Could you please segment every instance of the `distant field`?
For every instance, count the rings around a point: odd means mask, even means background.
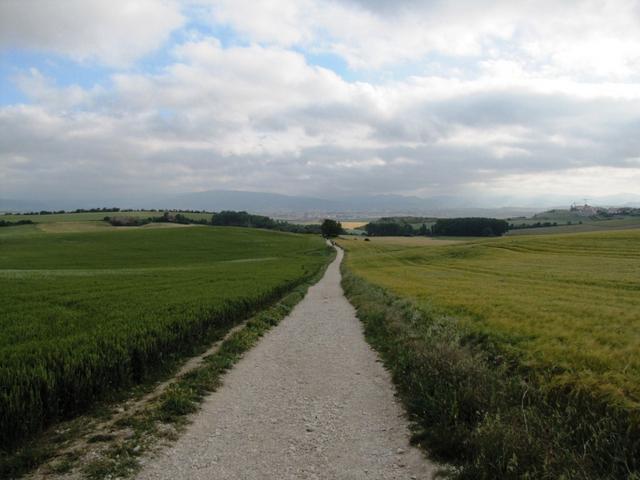
[[[35,215],[0,215],[0,219],[8,221],[30,220],[36,223],[73,222],[96,221],[102,220],[106,216],[117,216],[143,218],[161,216],[164,211],[132,211],[130,212],[92,212],[74,213]],[[205,219],[210,220],[213,214],[209,213],[195,213],[183,212],[184,215],[195,220]]]
[[[508,353],[547,376],[552,382],[586,390],[613,403],[636,410],[640,407],[640,268],[640,230],[495,239],[441,246],[436,244],[412,244],[411,239],[340,242],[348,249],[347,264],[349,269],[373,283],[387,288],[398,295],[412,299],[425,309],[435,309],[461,318],[466,328],[489,335]]]
[[[175,354],[219,331],[224,331],[254,309],[262,307],[317,271],[326,262],[328,251],[321,238],[243,228],[217,227],[159,228],[144,227],[116,229],[89,221],[85,225],[53,223],[44,230],[69,233],[46,233],[36,225],[0,228],[0,301],[3,307],[0,321],[0,448],[9,446],[23,436],[36,431],[51,421],[80,411],[105,392],[140,381]]]
[[[73,233],[103,231],[118,231],[123,232],[140,229],[150,230],[151,229],[176,228],[192,227],[197,226],[192,224],[162,223],[151,223],[136,227],[115,227],[104,221],[86,221],[78,222],[66,221],[64,222],[47,222],[37,224],[38,230],[47,233]]]
[[[610,230],[616,230],[635,229],[640,228],[640,217],[626,217],[628,218],[603,220],[591,220],[587,218],[580,219],[583,223],[579,224],[574,220],[572,225],[561,225],[554,227],[547,227],[510,230],[508,236],[524,235],[535,235],[558,234],[605,231]],[[534,223],[540,220],[534,219],[524,223]],[[522,222],[515,221],[516,224]]]
[[[75,233],[106,232],[110,231],[117,232],[129,232],[139,230],[170,229],[177,228],[192,228],[199,227],[199,225],[189,224],[165,223],[151,223],[140,226],[130,227],[115,227],[104,221],[64,221],[62,222],[46,222],[29,225],[23,225],[0,228],[0,238],[20,237],[38,235],[45,233]]]
[[[412,237],[386,237],[382,236],[378,237],[367,237],[368,241],[365,242],[364,238],[358,237],[349,237],[347,236],[341,239],[342,242],[360,242],[371,243],[375,245],[385,245],[394,248],[394,247],[401,248],[409,246],[426,246],[449,245],[461,243],[461,242],[474,240],[474,237],[468,237],[464,239],[460,238],[445,238],[416,236]]]
[[[367,224],[367,222],[359,221],[345,221],[341,222],[343,228],[348,229],[357,229]]]

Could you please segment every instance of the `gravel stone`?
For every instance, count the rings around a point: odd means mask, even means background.
[[[149,459],[137,478],[141,480],[176,479],[256,480],[271,479],[431,479],[438,467],[426,459],[420,451],[409,444],[409,431],[401,407],[396,399],[389,375],[365,340],[354,309],[344,296],[340,283],[339,265],[344,254],[338,248],[338,255],[320,282],[310,288],[307,295],[283,321],[266,334],[256,346],[245,355],[225,377],[223,386],[209,396],[186,431],[175,444],[161,451],[156,458]],[[402,463],[397,461],[402,451]]]

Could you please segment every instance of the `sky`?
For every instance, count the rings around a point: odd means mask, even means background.
[[[28,199],[109,197],[114,198],[211,190],[247,190],[322,197],[365,194],[456,195],[514,205],[563,199],[606,198],[621,202],[640,199],[640,0],[457,0],[128,0],[0,0],[0,198]]]

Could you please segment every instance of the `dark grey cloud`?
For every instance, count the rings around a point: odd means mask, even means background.
[[[417,10],[423,12],[428,9],[445,5],[445,0],[398,0],[394,1],[376,0],[339,0],[340,2],[350,6],[355,6],[375,13],[387,15],[392,14],[404,13],[408,11]]]

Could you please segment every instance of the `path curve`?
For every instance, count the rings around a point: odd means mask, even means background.
[[[339,266],[343,256],[342,250],[338,249],[338,254],[320,281],[309,290],[306,296],[282,322],[274,328],[225,375],[223,386],[209,396],[182,437],[172,446],[163,450],[154,458],[148,458],[138,478],[142,480],[173,479],[259,480],[268,479],[431,479],[435,468],[416,448],[410,446],[407,425],[402,408],[396,399],[389,375],[365,340],[354,309],[343,294]]]

